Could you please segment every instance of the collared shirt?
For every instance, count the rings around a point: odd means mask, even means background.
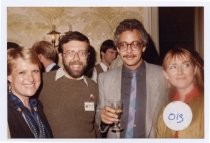
[[[105,73],[108,69],[108,66],[102,62],[99,62],[99,63]]]
[[[97,72],[95,67],[94,66],[92,78],[90,79],[94,80],[97,84],[97,79],[98,77]],[[102,62],[99,62],[100,65],[104,72],[106,72],[107,71],[109,67]]]
[[[76,79],[71,77],[71,76],[67,74],[63,68],[59,68],[56,72],[55,81],[56,81],[60,78],[64,76],[70,79],[81,80],[83,80],[88,87],[88,83],[84,75],[80,76],[82,77],[76,78]]]
[[[49,65],[48,65],[46,69],[45,68],[45,72],[49,72],[56,64],[57,63],[53,63]]]

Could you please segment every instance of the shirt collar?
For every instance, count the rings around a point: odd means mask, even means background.
[[[59,68],[56,72],[55,81],[56,81],[62,77],[64,76],[70,79],[77,80],[83,80],[88,87],[88,83],[84,75],[78,78],[77,79],[73,78],[66,73],[63,68]]]
[[[104,62],[99,62],[100,65],[104,72],[108,70],[108,66],[103,63]]]
[[[49,65],[48,65],[46,69],[44,70],[47,72],[48,72],[57,64],[53,63]]]
[[[123,65],[122,70],[122,75],[128,77],[132,77],[134,72],[135,73],[136,73],[137,76],[144,76],[144,73],[146,69],[146,66],[144,61],[142,61],[141,65],[138,67],[136,68],[138,69],[132,70],[129,69]]]
[[[199,92],[199,88],[196,86],[187,94],[186,95],[184,102],[187,103],[189,103],[192,99],[193,98],[197,96],[200,96]],[[180,94],[177,92],[176,92],[173,98],[173,100],[180,100]]]

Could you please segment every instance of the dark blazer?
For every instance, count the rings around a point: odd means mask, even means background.
[[[50,71],[58,70],[60,68],[57,64],[55,65],[54,65],[52,69]]]
[[[11,138],[34,138],[34,136],[30,129],[25,121],[22,116],[22,113],[18,111],[17,110],[12,102],[8,100],[8,121],[10,134]],[[40,102],[39,101],[38,108],[38,112],[44,124],[48,130],[50,134],[51,137],[53,137],[52,132],[49,125],[47,120],[43,112],[42,106]]]

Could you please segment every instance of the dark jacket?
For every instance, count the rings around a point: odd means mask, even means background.
[[[50,71],[58,70],[60,68],[57,64],[55,65],[54,65],[52,69]]]
[[[9,127],[11,138],[34,138],[34,136],[24,119],[23,120],[22,114],[21,112],[17,110],[14,104],[11,100],[8,99],[8,121]],[[43,112],[41,103],[38,100],[38,114],[39,114],[42,121],[49,133],[49,138],[53,137],[51,129],[45,116]]]

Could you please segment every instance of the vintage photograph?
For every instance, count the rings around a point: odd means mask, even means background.
[[[204,44],[204,16],[205,6],[137,6],[83,6],[79,7],[73,6],[6,6],[6,28],[7,35],[6,40],[7,72],[7,103],[6,107],[7,131],[6,141],[33,139],[47,139],[51,141],[63,139],[68,142],[73,139],[98,141],[108,139],[120,139],[116,142],[124,141],[135,142],[131,139],[151,142],[153,138],[154,142],[168,141],[177,141],[184,142],[188,139],[200,142],[205,141],[207,137],[205,125],[207,116],[205,107],[206,101],[204,83]]]

